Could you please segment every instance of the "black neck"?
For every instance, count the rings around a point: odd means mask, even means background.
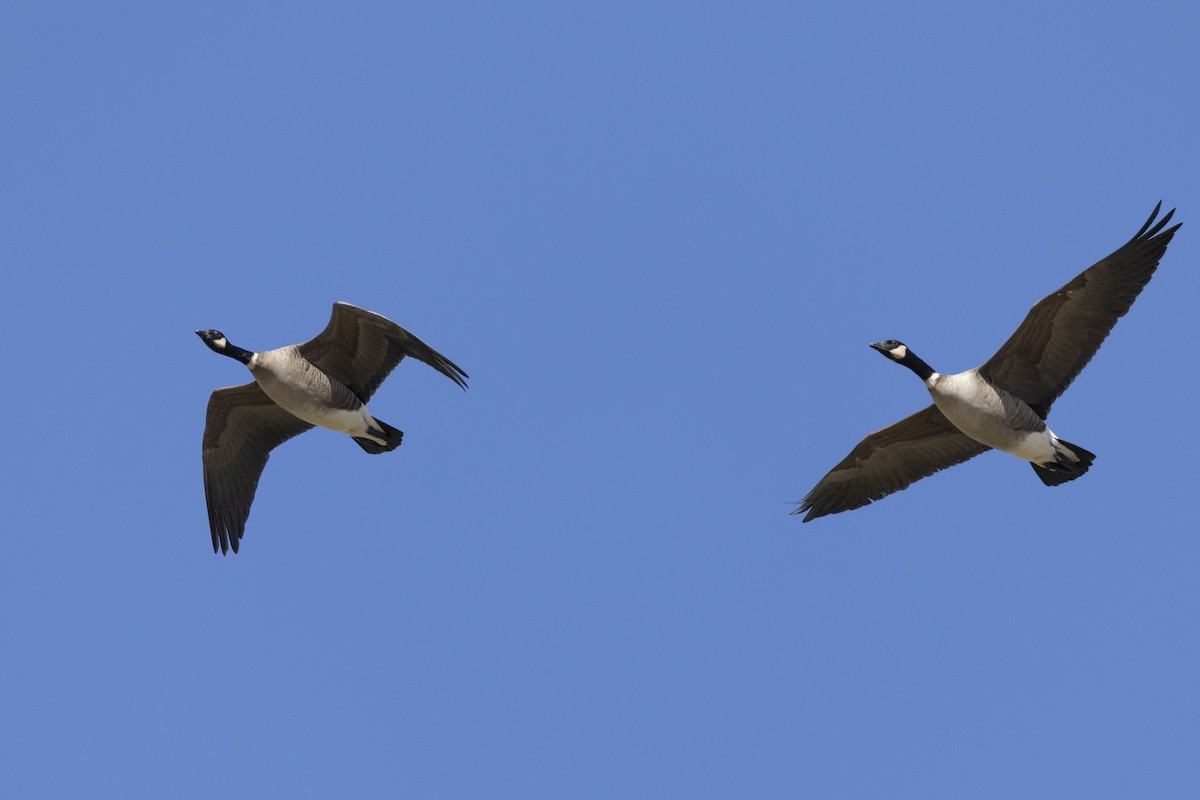
[[[898,362],[909,368],[920,377],[922,381],[926,381],[935,371],[927,364],[910,350],[908,350],[904,358]]]
[[[248,365],[253,354],[253,352],[245,350],[232,344],[227,342],[224,348],[216,351],[222,354],[232,358],[244,364]]]

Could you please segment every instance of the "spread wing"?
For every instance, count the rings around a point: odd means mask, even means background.
[[[1179,224],[1163,230],[1174,214],[1173,209],[1155,224],[1161,205],[1160,201],[1142,228],[1130,241],[1080,274],[1060,289],[1035,304],[1019,327],[998,351],[978,370],[986,379],[1007,389],[1030,405],[1042,418],[1046,418],[1052,404],[1065,390],[1095,354],[1120,317],[1125,314],[1155,271]]]
[[[301,354],[317,367],[347,385],[364,404],[405,356],[410,356],[431,366],[465,389],[468,375],[452,362],[404,329],[382,316],[344,302],[336,302],[333,307],[331,318],[326,328],[314,338],[299,346]]]
[[[963,462],[990,449],[956,429],[934,405],[930,406],[888,427],[868,435],[807,494],[794,514],[808,512],[803,521],[807,522],[822,516],[855,509],[904,489],[921,478]]]
[[[270,451],[283,442],[313,427],[282,409],[266,396],[256,383],[218,389],[213,392],[208,403],[206,425],[202,444],[204,486],[214,552],[237,552],[261,474],[268,460]]]

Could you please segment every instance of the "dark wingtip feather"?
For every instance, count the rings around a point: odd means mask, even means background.
[[[792,516],[807,513],[802,520],[803,524],[820,517],[837,512],[827,511],[819,511],[815,508],[811,494],[800,501],[796,501],[799,506],[788,515]]]
[[[1171,221],[1176,210],[1171,208],[1161,220],[1155,221],[1162,205],[1161,199],[1146,222],[1131,241],[1144,240],[1150,240],[1161,235],[1170,238],[1182,223],[1177,224],[1168,230],[1164,231],[1164,227]]]
[[[1173,208],[1165,215],[1157,227],[1160,229],[1168,223],[1172,218],[1176,210],[1177,209]]]
[[[1160,233],[1164,227],[1171,219],[1175,210],[1173,209],[1160,220],[1146,233],[1144,238],[1149,241],[1155,239]],[[1174,230],[1167,232],[1171,234]]]
[[[466,391],[468,387],[467,380],[470,376],[464,371],[452,362],[443,357],[444,362],[448,369],[441,369],[440,371],[456,383],[462,389]]]
[[[1161,209],[1162,204],[1162,200],[1160,199],[1149,217],[1139,231],[1134,235],[1133,240],[1139,239],[1143,236],[1153,223],[1158,214]]]

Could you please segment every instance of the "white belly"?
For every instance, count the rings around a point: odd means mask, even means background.
[[[936,402],[937,406],[952,424],[966,435],[977,441],[1027,461],[1042,463],[1055,461],[1052,433],[1047,427],[1040,431],[1021,432],[1012,430],[1004,426],[1002,419],[979,416],[974,409],[968,409],[958,403]]]
[[[378,441],[378,437],[368,434],[369,428],[379,428],[365,406],[355,411],[343,410],[334,410],[304,406],[290,406],[278,403],[283,408],[304,421],[331,430],[353,436],[370,438]]]
[[[1032,409],[1023,406],[1015,421],[1007,416],[1013,412],[1013,398],[1008,398],[1008,407],[996,391],[984,383],[974,380],[966,372],[958,375],[940,376],[930,391],[936,406],[956,428],[973,439],[1001,451],[1030,462],[1046,463],[1055,461],[1054,434],[1036,416]],[[1020,430],[1033,427],[1041,428],[1037,430]]]
[[[365,437],[384,444],[387,442],[367,433],[371,429],[379,430],[379,426],[364,405],[355,410],[331,409],[312,401],[308,395],[291,387],[273,380],[258,380],[259,385],[267,396],[282,408],[305,422],[337,432],[361,438]]]
[[[1055,449],[1053,445],[1054,436],[1048,428],[1040,432],[1027,433],[1015,443],[1001,449],[1005,452],[1027,461],[1040,464],[1052,463],[1056,461]]]

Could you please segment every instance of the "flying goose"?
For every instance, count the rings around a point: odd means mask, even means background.
[[[350,436],[368,454],[392,451],[401,444],[402,432],[372,416],[364,404],[402,359],[408,356],[424,362],[466,389],[466,373],[412,334],[382,316],[344,302],[336,302],[326,329],[306,343],[253,353],[231,344],[220,330],[195,331],[210,349],[247,365],[255,379],[251,383],[214,390],[209,400],[202,447],[204,485],[214,552],[237,552],[260,476],[272,450],[285,441],[318,425]]]
[[[1044,423],[1052,405],[1091,359],[1119,318],[1125,314],[1154,272],[1179,225],[1163,230],[1174,214],[1173,209],[1155,224],[1162,201],[1130,241],[1033,306],[1020,327],[983,366],[948,376],[934,370],[903,343],[891,339],[869,345],[889,359],[910,369],[925,383],[934,404],[892,425],[867,436],[804,497],[794,514],[808,512],[803,521],[857,508],[904,489],[918,480],[994,448],[1030,462],[1037,476],[1050,487],[1084,475],[1096,456],[1056,436]]]

